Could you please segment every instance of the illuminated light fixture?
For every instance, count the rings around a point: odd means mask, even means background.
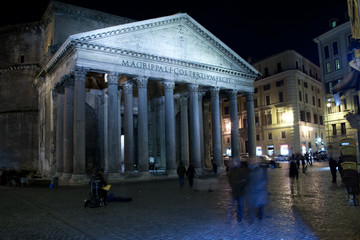
[[[108,74],[106,72],[104,76],[105,83],[107,83],[107,78]]]

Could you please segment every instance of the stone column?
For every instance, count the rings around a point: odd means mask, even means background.
[[[255,127],[255,123],[254,104],[254,97],[253,93],[247,93],[246,96],[246,106],[247,112],[248,132],[248,142],[249,156],[252,157],[256,157],[256,143],[255,134],[256,136]]]
[[[164,97],[161,97],[158,102],[158,122],[157,120],[158,125],[157,125],[160,150],[159,148],[160,157],[160,161],[159,159],[160,165],[160,169],[166,170],[166,139],[165,135],[166,130],[165,119],[166,114],[165,111],[165,101]]]
[[[185,164],[183,165],[188,166],[189,162],[189,140],[188,113],[188,106],[187,108],[188,97],[186,96],[182,96],[180,97],[181,115],[181,161]]]
[[[202,137],[204,140],[204,158],[205,166],[206,168],[210,168],[212,167],[210,159],[210,152],[209,133],[209,109],[210,103],[208,102],[204,102],[203,115],[203,137]]]
[[[73,170],[73,174],[70,180],[71,183],[78,182],[83,182],[87,181],[86,172],[85,146],[85,86],[85,82],[86,78],[87,70],[83,68],[77,67],[74,72],[75,73],[74,96],[74,147]]]
[[[166,81],[162,83],[164,84],[165,97],[165,129],[166,151],[166,171],[170,174],[175,174],[177,166],[176,165],[176,157],[175,134],[175,123],[174,102],[173,91],[175,86],[175,82]]]
[[[138,169],[144,174],[149,174],[149,164],[148,141],[148,109],[147,92],[147,88],[148,78],[143,76],[135,78],[138,88],[138,161],[139,164]]]
[[[237,97],[238,93],[237,90],[229,90],[230,113],[231,129],[231,146],[232,160],[236,160],[234,161],[240,160],[239,145],[239,129],[238,112]]]
[[[109,89],[105,89],[104,91],[103,89],[103,106],[104,116],[103,121],[104,125],[103,127],[104,135],[103,133],[104,143],[104,160],[103,158],[104,164],[104,173],[107,175],[109,171],[109,155],[108,157],[109,151],[109,146],[108,142],[109,138],[108,132],[109,130],[108,123],[108,97],[107,90]]]
[[[215,87],[211,89],[211,111],[212,133],[212,138],[213,158],[213,162],[215,162],[219,168],[219,169],[223,167],[222,159],[221,144],[221,131],[220,110],[220,106],[219,95],[220,89],[217,87]]]
[[[118,116],[118,138],[119,142],[118,149],[118,157],[120,165],[119,167],[120,172],[122,172],[122,162],[123,158],[122,158],[121,137],[121,130],[122,126],[121,119],[121,97],[122,91],[120,88],[118,91],[118,112],[117,110]]]
[[[74,80],[72,76],[67,75],[63,77],[65,87],[64,102],[64,133],[63,151],[64,149],[63,158],[64,164],[62,177],[61,178],[62,181],[68,181],[73,173],[73,146],[74,148],[73,140],[74,132],[73,134],[74,120]]]
[[[58,82],[56,85],[55,89],[57,94],[57,112],[56,133],[56,175],[57,177],[61,177],[63,173],[64,165],[63,157],[64,135],[64,91],[65,93],[63,82]]]
[[[198,102],[199,108],[198,106],[199,116],[199,124],[200,142],[200,156],[201,168],[204,168],[205,166],[205,159],[204,154],[205,156],[204,149],[204,129],[203,112],[202,99],[205,94],[205,92],[198,92]]]
[[[110,72],[107,77],[108,91],[108,179],[112,179],[114,180],[120,178],[120,171],[119,146],[119,142],[120,140],[118,136],[118,88],[119,74],[115,72]]]
[[[194,84],[190,84],[189,86],[190,94],[190,137],[191,163],[196,170],[200,171],[201,169],[201,155],[200,150],[201,152],[200,139],[200,126],[199,113],[198,92],[198,85]]]
[[[154,101],[151,101],[151,121],[150,119],[151,125],[149,131],[151,132],[149,133],[151,137],[149,138],[151,147],[151,154],[154,158],[154,162],[155,164],[159,164],[157,157],[157,149],[158,151],[157,145],[158,133],[157,135],[158,123],[157,117],[158,113],[157,104],[156,100],[152,100]]]
[[[125,147],[124,160],[124,168],[125,166],[124,172],[127,174],[132,174],[134,169],[134,140],[133,117],[133,86],[131,82],[126,82],[123,84],[124,98],[124,133],[125,137],[124,142]]]

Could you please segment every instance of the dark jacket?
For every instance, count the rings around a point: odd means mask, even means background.
[[[196,174],[196,172],[193,166],[191,165],[190,165],[187,170],[186,173],[186,175],[190,178],[194,178],[194,177]]]
[[[177,169],[177,173],[179,177],[184,177],[186,172],[186,169],[183,164],[180,164]]]
[[[244,167],[232,168],[230,171],[228,175],[228,180],[230,185],[232,189],[232,193],[233,197],[237,198],[240,197],[244,197],[246,193],[246,189],[249,181],[249,170],[247,167],[243,166]]]

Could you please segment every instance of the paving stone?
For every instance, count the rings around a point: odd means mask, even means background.
[[[211,192],[205,191],[194,191],[187,186],[180,188],[177,180],[170,180],[146,182],[135,182],[123,184],[114,184],[111,191],[115,196],[132,197],[133,202],[110,202],[107,206],[100,208],[83,208],[83,199],[88,198],[89,186],[65,187],[54,189],[35,187],[28,188],[6,187],[0,187],[0,225],[0,239],[147,239],[306,239],[360,239],[360,207],[350,207],[341,181],[336,184],[331,183],[331,176],[327,162],[317,162],[304,174],[300,172],[298,180],[291,181],[288,176],[287,164],[283,162],[283,168],[268,169],[269,181],[269,203],[266,207],[264,219],[250,224],[246,218],[240,223],[236,222],[234,216],[228,214],[231,190],[224,174],[218,177],[219,181],[219,190]]]

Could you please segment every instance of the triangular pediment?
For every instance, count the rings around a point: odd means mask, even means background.
[[[187,62],[208,65],[240,72],[252,75],[256,75],[257,71],[249,64],[223,43],[188,15],[186,14],[176,14],[171,16],[130,23],[83,33],[70,36],[71,41],[81,42],[92,45],[97,49],[102,48],[122,49],[144,54]]]

